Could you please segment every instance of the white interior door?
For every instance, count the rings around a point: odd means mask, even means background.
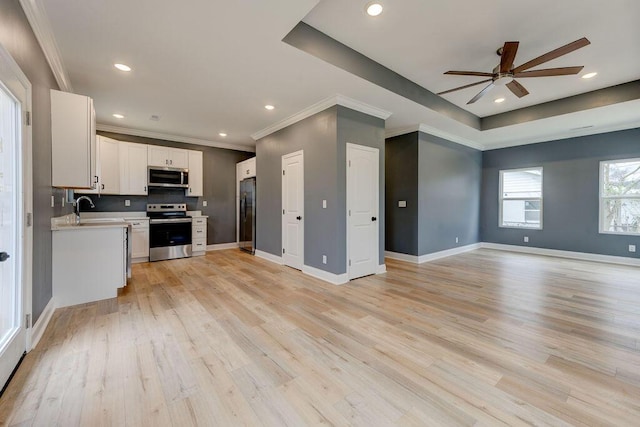
[[[26,115],[30,105],[31,85],[7,52],[0,45],[0,389],[3,387],[22,355],[28,348],[28,343],[26,314],[30,315],[31,245],[30,225],[25,218],[31,211],[31,163],[30,133],[26,121]]]
[[[283,263],[297,269],[302,269],[304,262],[304,166],[303,151],[299,151],[282,157],[282,208],[283,212],[282,227]]]
[[[348,266],[349,279],[375,274],[378,266],[379,240],[378,210],[379,206],[379,149],[352,144],[347,144],[347,232]]]

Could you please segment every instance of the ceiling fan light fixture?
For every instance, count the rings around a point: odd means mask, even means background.
[[[580,78],[584,79],[590,79],[594,77],[599,73],[596,72],[592,72],[585,74]]]
[[[366,7],[365,6],[366,13],[370,16],[374,17],[378,16],[382,13],[383,9],[383,6],[379,3],[375,2],[371,2],[373,3],[368,3]]]
[[[497,98],[493,101],[496,103],[501,103],[505,101],[505,98],[503,97],[499,97],[501,98]]]
[[[114,67],[121,71],[128,72],[130,72],[132,69],[128,65],[119,63],[116,63],[115,65],[114,63]]]

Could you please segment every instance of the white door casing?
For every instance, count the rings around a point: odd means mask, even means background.
[[[379,254],[379,149],[347,143],[347,268],[349,280],[377,273]]]
[[[0,87],[2,102],[0,125],[0,213],[0,252],[8,252],[10,257],[0,264],[0,289],[1,321],[4,325],[0,329],[0,388],[3,386],[24,352],[30,350],[31,340],[31,311],[32,253],[32,164],[31,127],[26,118],[31,114],[31,84],[7,51],[0,44]]]
[[[297,269],[302,270],[304,263],[304,162],[303,151],[299,151],[282,156],[282,246],[283,252],[282,254],[283,264]]]

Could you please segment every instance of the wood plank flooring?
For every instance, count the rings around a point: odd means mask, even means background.
[[[204,257],[134,265],[132,283],[115,299],[57,310],[39,346],[28,354],[0,402],[0,425],[73,426],[256,426],[353,425],[357,426],[578,425],[639,426],[640,422],[640,271],[636,268],[493,251],[484,249],[417,266],[387,259],[388,273],[334,286],[235,250],[211,252]]]

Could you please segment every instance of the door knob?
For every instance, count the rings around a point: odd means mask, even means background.
[[[8,253],[4,252],[0,252],[0,262],[3,262],[7,260],[11,256]]]
[[[303,218],[301,216],[297,216],[296,218],[297,220],[301,220]]]
[[[373,221],[377,221],[377,217],[372,217],[371,220]]]

